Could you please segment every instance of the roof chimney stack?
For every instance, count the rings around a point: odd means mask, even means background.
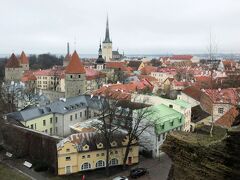
[[[67,42],[67,53],[69,56],[70,51],[69,42]]]

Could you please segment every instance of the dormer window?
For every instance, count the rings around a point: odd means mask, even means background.
[[[83,146],[83,150],[85,151],[89,150],[89,146],[87,144]]]
[[[100,144],[97,144],[97,148],[99,149],[103,148],[103,144],[102,143],[98,143]]]
[[[113,147],[117,146],[116,140],[115,142],[114,140],[111,144],[112,148]]]

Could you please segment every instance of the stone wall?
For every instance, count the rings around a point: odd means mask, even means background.
[[[30,160],[32,162],[37,161],[47,163],[48,165],[51,169],[52,170],[56,172],[57,168],[57,153],[56,144],[59,140],[46,134],[38,132],[35,131],[27,128],[22,127],[12,124],[1,124],[1,130],[0,132],[2,136],[3,140],[3,147],[8,151],[12,153],[17,157],[25,158]]]
[[[199,131],[195,133],[178,132],[174,132],[169,135],[162,146],[162,150],[166,152],[173,161],[173,165],[171,171],[169,175],[169,179],[180,180],[195,180],[193,179],[202,180],[212,180],[239,179],[240,175],[240,170],[239,172],[240,164],[240,143],[239,138],[240,132],[240,128],[232,130],[232,129],[225,133],[223,128],[218,127],[214,127],[214,136],[211,138],[209,134],[209,128],[203,131]]]

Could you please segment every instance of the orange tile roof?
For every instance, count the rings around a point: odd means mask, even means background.
[[[64,71],[68,74],[82,74],[86,73],[85,68],[84,70],[84,66],[80,60],[80,59],[76,51],[75,50],[72,56],[71,60],[69,64],[66,68],[66,71]]]
[[[112,62],[107,62],[106,65],[107,68],[111,68],[114,69],[117,68],[115,69],[122,68],[124,66],[126,66],[126,63],[124,62],[120,62],[110,61]]]
[[[19,65],[19,61],[18,60],[14,53],[12,53],[12,54],[8,61],[7,62],[6,67],[9,68],[16,68],[21,67]]]
[[[237,111],[236,107],[233,107],[221,117],[217,120],[216,119],[215,124],[225,127],[230,128],[233,124],[236,118],[239,114],[238,109]]]
[[[19,58],[19,62],[22,64],[29,64],[29,60],[26,56],[23,50]]]

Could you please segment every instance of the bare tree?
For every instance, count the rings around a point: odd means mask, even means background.
[[[126,169],[127,161],[127,160],[131,146],[136,140],[140,140],[140,138],[143,132],[148,130],[149,127],[153,127],[155,123],[155,120],[153,119],[150,120],[149,118],[153,116],[154,111],[150,108],[145,105],[147,101],[145,100],[140,104],[135,104],[131,102],[128,102],[126,105],[132,109],[128,110],[131,112],[126,116],[121,116],[120,120],[123,121],[128,121],[126,128],[127,132],[128,144],[127,142],[126,149],[124,155],[123,165],[123,169]]]
[[[209,44],[208,51],[209,59],[211,63],[210,69],[211,73],[211,85],[210,87],[212,91],[213,89],[213,74],[215,66],[214,65],[215,55],[217,51],[217,45],[215,42],[213,45],[212,37],[212,33],[210,32]],[[214,124],[213,111],[213,107],[212,105],[211,112],[211,123],[210,136],[213,137],[213,130]]]
[[[117,103],[117,101],[110,100],[108,97],[109,96],[103,96],[101,97],[99,96],[98,100],[100,104],[99,117],[99,122],[95,122],[92,124],[91,125],[95,128],[96,128],[98,132],[103,135],[103,139],[105,143],[106,155],[106,175],[108,176],[110,175],[109,168],[109,157],[111,145],[112,139],[113,141],[113,136],[114,132],[118,129],[118,127],[113,125],[114,119],[116,115]]]

